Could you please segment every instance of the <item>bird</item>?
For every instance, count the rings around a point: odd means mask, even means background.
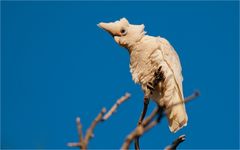
[[[97,25],[112,36],[117,44],[127,49],[130,56],[130,70],[132,78],[135,83],[140,85],[142,90],[144,94],[144,103],[146,107],[150,99],[156,102],[158,106],[164,108],[167,118],[170,131],[174,133],[182,128],[187,125],[188,119],[187,113],[185,108],[183,92],[183,85],[182,87],[183,80],[181,63],[179,57],[177,53],[171,44],[165,38],[158,36],[157,37],[148,35],[146,33],[144,24],[137,25],[135,24],[130,24],[126,18],[122,18],[118,20],[113,22],[101,22]],[[141,119],[142,122],[145,115]]]

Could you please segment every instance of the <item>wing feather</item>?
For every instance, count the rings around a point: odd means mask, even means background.
[[[162,52],[162,56],[165,63],[170,71],[166,71],[166,76],[170,79],[165,81],[164,80],[165,86],[165,90],[164,95],[162,98],[162,100],[166,107],[166,112],[169,123],[169,127],[172,132],[176,132],[177,131],[187,124],[188,117],[187,116],[185,108],[185,104],[180,104],[173,107],[170,107],[174,104],[179,103],[184,101],[182,83],[183,79],[182,74],[182,70],[180,61],[178,56],[176,52],[166,39],[162,38],[160,38],[160,51]],[[173,75],[169,76],[169,73]]]
[[[166,39],[162,38],[160,38],[160,42],[161,50],[163,54],[163,58],[168,65],[169,67],[172,71],[174,75],[175,80],[177,84],[178,88],[179,91],[178,91],[182,98],[182,100],[184,100],[182,84],[183,80],[182,71],[180,60],[178,56],[178,55],[174,49]]]

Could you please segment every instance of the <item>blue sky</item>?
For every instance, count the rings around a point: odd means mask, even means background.
[[[95,132],[95,137],[90,141],[89,148],[120,148],[123,141],[128,133],[134,129],[141,111],[143,94],[139,86],[133,83],[129,69],[129,57],[127,51],[117,45],[109,35],[95,25],[101,21],[114,21],[122,17],[127,17],[132,24],[145,24],[145,29],[149,35],[160,36],[167,38],[179,54],[183,68],[184,84],[183,82],[185,96],[189,95],[196,89],[201,90],[201,97],[186,105],[189,118],[188,126],[175,134],[170,133],[166,119],[160,124],[145,135],[141,140],[141,148],[162,148],[169,144],[177,137],[182,134],[186,134],[187,139],[179,148],[239,148],[239,41],[239,17],[238,2],[143,2],[46,2],[1,2],[1,101],[1,148],[67,148],[66,143],[78,140],[75,123],[75,117],[80,116],[85,130],[104,105],[108,108],[121,96],[126,92],[130,92],[133,96],[130,100],[119,107],[118,112],[107,121],[97,126]],[[155,106],[151,103],[150,108]]]

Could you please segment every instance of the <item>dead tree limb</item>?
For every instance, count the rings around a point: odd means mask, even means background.
[[[165,148],[165,150],[176,150],[176,149],[180,143],[183,143],[181,142],[185,141],[186,137],[185,139],[186,136],[184,135],[179,136],[171,145],[170,145]]]
[[[89,141],[93,136],[93,132],[98,123],[105,121],[110,118],[113,113],[115,112],[119,105],[120,105],[128,99],[129,99],[130,95],[131,94],[127,93],[119,99],[117,101],[106,114],[106,108],[102,108],[101,112],[100,112],[91,124],[89,128],[87,130],[85,138],[83,135],[82,126],[82,125],[78,116],[76,120],[77,125],[79,140],[79,142],[73,143],[68,143],[68,146],[73,147],[78,147],[81,149],[87,149]],[[135,129],[135,130],[128,135],[122,146],[122,149],[129,149],[130,145],[134,140],[139,139],[145,133],[158,124],[165,115],[164,113],[165,109],[161,107],[157,106],[148,117],[141,122]],[[171,150],[176,149],[179,144],[185,140],[185,135],[178,137],[173,143],[165,148],[165,150]],[[184,103],[186,103],[194,99],[199,96],[199,92],[197,91],[185,99]],[[136,149],[140,149],[139,147],[139,141],[136,142],[138,142],[135,146]],[[182,103],[177,103],[170,106],[173,107]]]
[[[165,111],[164,108],[157,106],[148,117],[144,120],[142,124],[140,124],[128,135],[123,144],[121,149],[129,149],[130,145],[134,140],[135,142],[135,149],[140,149],[139,143],[139,139],[144,133],[148,131],[159,123],[164,116],[165,116],[164,111]],[[183,103],[187,103],[188,102],[194,99],[200,95],[199,91],[195,91],[193,94],[186,98],[185,99]],[[182,103],[177,103],[175,104],[174,104],[170,107],[173,107],[177,105],[182,104]],[[156,117],[156,119],[154,120],[152,119]],[[135,140],[137,139],[138,141]],[[178,146],[177,144],[176,146]]]
[[[102,108],[102,110],[101,111],[93,121],[90,126],[87,130],[85,137],[83,137],[82,126],[81,122],[79,117],[77,117],[76,121],[77,125],[79,140],[79,142],[69,143],[68,144],[69,147],[79,147],[81,149],[87,149],[88,145],[88,144],[90,140],[93,136],[93,132],[98,123],[105,121],[110,118],[113,113],[116,112],[117,109],[119,105],[120,105],[124,102],[129,99],[131,95],[128,93],[127,93],[119,99],[117,101],[106,114],[106,108]]]

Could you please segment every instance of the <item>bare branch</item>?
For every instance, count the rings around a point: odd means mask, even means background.
[[[105,121],[111,117],[114,112],[116,112],[117,108],[130,97],[130,93],[127,93],[119,99],[117,101],[106,114],[106,108],[102,108],[101,112],[100,112],[91,124],[89,128],[87,130],[85,137],[83,135],[82,129],[82,125],[78,116],[76,120],[77,125],[79,140],[79,142],[75,143],[68,143],[68,146],[73,147],[78,147],[81,149],[87,149],[89,141],[93,136],[93,132],[98,123]],[[139,138],[145,133],[158,124],[165,115],[164,112],[165,109],[161,107],[156,107],[152,112],[145,120],[141,121],[138,125],[127,137],[124,142],[122,146],[122,149],[129,149],[130,145],[134,139],[135,141],[135,149],[140,149],[139,144]],[[181,136],[177,139],[170,145],[165,148],[165,150],[171,150],[176,149],[179,144],[185,140],[185,135],[184,135],[182,136]],[[184,103],[186,103],[194,99],[200,95],[198,91],[197,91],[185,99]],[[177,103],[170,106],[173,107],[181,103]]]
[[[185,103],[186,103],[198,97],[199,95],[200,97],[200,91],[197,90],[193,92],[193,94],[185,98]]]
[[[155,116],[159,113],[161,108],[160,107],[156,107],[148,117],[143,121],[142,125],[145,127],[152,121]]]
[[[183,102],[173,104],[173,105],[167,108],[168,109],[169,109],[177,105],[190,102],[191,101],[199,96],[200,96],[200,92],[198,91],[194,91],[191,95],[185,98]]]
[[[157,106],[147,118],[140,124],[128,135],[123,144],[121,149],[129,149],[130,145],[134,139],[135,141],[135,149],[139,149],[139,139],[144,133],[148,131],[152,128],[158,124],[165,115],[164,113],[164,109],[161,107]],[[194,99],[200,95],[201,94],[197,91],[194,92],[194,93],[186,98],[185,99],[183,103],[186,103]],[[170,108],[180,104],[183,104],[181,103],[177,103],[167,108]],[[157,116],[157,117],[154,121],[153,119]],[[182,142],[181,140],[178,144]],[[180,137],[179,140],[180,141]]]
[[[129,149],[129,147],[133,140],[135,140],[135,139],[140,137],[141,136],[142,136],[145,131],[145,126],[147,126],[159,112],[160,108],[158,106],[157,108],[153,110],[151,114],[141,123],[143,124],[140,124],[129,134],[125,140],[125,141],[122,146],[121,149]],[[138,145],[135,145],[135,148],[137,148],[136,146]]]
[[[79,142],[77,143],[68,143],[68,146],[71,147],[79,147],[79,149],[82,145],[83,139],[82,126],[80,121],[80,117],[77,117],[76,120],[77,127],[79,139]]]
[[[106,114],[106,108],[102,108],[101,112],[100,112],[96,118],[94,120],[88,129],[84,140],[84,144],[82,145],[82,149],[87,149],[87,144],[88,146],[89,141],[91,138],[92,136],[93,138],[93,131],[96,126],[100,121],[101,123],[102,118],[104,114],[105,112]]]
[[[153,121],[148,124],[144,129],[144,132],[146,132],[155,126],[160,122],[164,115],[163,110],[164,112],[163,108],[159,107],[159,110],[157,114],[156,113],[157,117],[154,121]]]
[[[88,144],[90,139],[91,139],[92,136],[93,138],[93,133],[94,129],[99,122],[101,122],[103,116],[106,111],[106,108],[102,108],[101,112],[98,115],[94,120],[88,129],[86,135],[84,139],[83,138],[82,130],[82,126],[80,122],[80,118],[78,116],[76,120],[77,124],[79,138],[79,142],[77,143],[68,143],[68,146],[73,147],[79,147],[81,149],[87,149]]]
[[[78,134],[80,138],[79,137],[80,142],[79,140],[80,144],[83,140],[83,137],[82,126],[80,121],[80,117],[77,117],[76,120],[78,132]]]
[[[125,141],[122,146],[121,149],[126,150],[124,149],[129,149],[129,147],[133,140],[137,137],[139,137],[143,134],[144,130],[143,126],[142,125],[138,125],[132,133],[131,131],[131,135],[130,133],[125,140]]]
[[[165,150],[176,150],[176,149],[180,143],[183,143],[181,142],[185,141],[185,137],[187,136],[184,135],[179,136],[171,145],[170,145],[165,148]]]
[[[90,126],[87,130],[85,137],[85,139],[83,136],[82,127],[79,116],[76,118],[77,128],[78,130],[79,142],[73,143],[68,143],[67,145],[70,147],[79,147],[81,149],[87,149],[89,141],[93,136],[93,132],[98,123],[102,122],[106,120],[115,112],[119,105],[120,105],[128,99],[130,98],[130,94],[128,93],[127,93],[119,99],[117,101],[106,114],[106,108],[102,108],[102,110],[101,111],[93,121]]]
[[[120,105],[124,102],[129,99],[131,95],[128,93],[127,93],[119,99],[117,101],[108,112],[104,115],[103,119],[104,121],[108,119],[109,119],[110,116],[115,112],[116,112],[116,110],[118,107]]]

